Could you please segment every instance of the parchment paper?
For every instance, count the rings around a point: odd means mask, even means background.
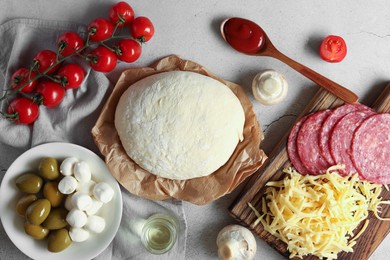
[[[202,66],[194,62],[182,59],[174,55],[162,59],[149,67],[128,69],[122,73],[114,89],[103,108],[101,113],[92,131],[95,142],[103,155],[111,172],[121,185],[133,194],[152,200],[162,200],[170,198],[174,198],[187,201],[195,204],[202,205],[217,199],[231,192],[250,175],[257,171],[267,158],[264,152],[260,147],[260,143],[264,136],[252,107],[251,103],[240,86],[217,77]],[[114,117],[117,104],[121,96],[127,88],[137,81],[153,74],[172,70],[193,71],[213,78],[220,81],[229,87],[239,99],[244,109],[245,115],[244,140],[238,144],[234,152],[227,163],[209,176],[186,180],[172,180],[158,177],[148,172],[136,164],[126,153],[122,145],[114,125]]]

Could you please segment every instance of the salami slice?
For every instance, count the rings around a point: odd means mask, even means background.
[[[349,113],[354,111],[365,110],[371,110],[371,108],[361,104],[345,104],[334,109],[324,122],[320,130],[320,136],[319,140],[320,144],[320,150],[322,155],[325,159],[331,166],[336,164],[331,155],[330,148],[329,144],[330,134],[337,122],[343,117]]]
[[[337,122],[332,131],[330,137],[330,148],[331,154],[335,164],[344,164],[345,168],[342,172],[343,175],[347,175],[352,174],[357,172],[352,162],[350,154],[351,154],[351,148],[353,135],[355,131],[359,126],[363,120],[376,113],[369,110],[363,110],[361,111],[355,111],[348,114],[343,117]]]
[[[297,136],[300,128],[303,122],[307,119],[309,115],[306,115],[298,120],[293,127],[289,135],[287,143],[287,150],[289,158],[292,164],[296,170],[300,173],[305,175],[309,173],[308,171],[303,165],[299,157],[297,147]]]
[[[360,176],[364,179],[381,184],[390,184],[390,157],[389,159],[390,151],[390,114],[376,114],[363,121],[354,134],[352,142],[352,160]]]
[[[331,112],[330,110],[324,110],[315,113],[309,116],[303,123],[298,133],[297,140],[297,148],[299,157],[304,167],[308,170],[310,174],[315,175],[321,174],[330,166],[320,153],[319,142],[319,131],[324,121]]]

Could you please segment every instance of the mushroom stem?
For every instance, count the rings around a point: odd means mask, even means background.
[[[220,260],[252,260],[256,252],[256,241],[252,233],[246,228],[242,226],[238,225],[229,225],[222,229],[219,233],[217,239],[218,253]]]
[[[239,243],[237,240],[224,240],[223,242],[218,249],[218,254],[220,259],[223,260],[233,259],[238,252],[240,252]]]

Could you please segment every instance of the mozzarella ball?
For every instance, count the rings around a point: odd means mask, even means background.
[[[105,220],[101,217],[96,215],[93,215],[89,216],[86,224],[85,227],[88,231],[95,233],[100,233],[104,230],[105,226]]]
[[[68,157],[61,163],[60,168],[60,173],[65,176],[69,176],[74,174],[73,173],[74,166],[78,161],[78,159],[74,157]]]
[[[103,204],[102,202],[98,200],[93,197],[92,199],[92,203],[90,205],[85,211],[87,215],[94,215],[99,211]]]
[[[80,210],[84,210],[88,208],[91,204],[92,202],[92,198],[87,194],[81,192],[77,192],[72,195],[72,203],[74,207]]]
[[[69,194],[73,193],[76,189],[78,185],[78,183],[76,179],[72,176],[64,176],[66,177],[62,178],[58,185],[58,190],[63,194]]]
[[[91,180],[87,182],[79,182],[77,188],[75,189],[79,192],[85,193],[91,195],[93,194],[93,189],[96,183],[95,181]]]
[[[74,167],[74,175],[76,179],[80,182],[85,183],[91,180],[91,172],[88,164],[84,161],[79,161],[81,162],[76,163]]]
[[[81,242],[86,241],[89,237],[90,235],[88,231],[82,228],[79,228],[71,227],[69,231],[69,235],[72,241],[75,242]]]
[[[100,201],[104,203],[107,203],[112,200],[112,199],[114,195],[114,190],[108,184],[104,182],[100,182],[94,186],[93,192],[93,196]]]
[[[86,214],[82,211],[78,209],[72,209],[67,215],[66,220],[71,227],[80,228],[84,226],[87,222],[88,219]]]

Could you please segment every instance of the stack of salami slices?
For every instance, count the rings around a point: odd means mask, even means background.
[[[334,109],[324,110],[307,115],[303,117],[294,125],[288,138],[287,149],[290,160],[296,170],[302,174],[318,175],[324,173],[329,166],[338,165],[344,165],[345,167],[341,173],[345,176],[356,173],[363,179],[376,183],[385,184],[390,184],[390,113],[377,113],[367,106],[360,104],[345,104]]]

